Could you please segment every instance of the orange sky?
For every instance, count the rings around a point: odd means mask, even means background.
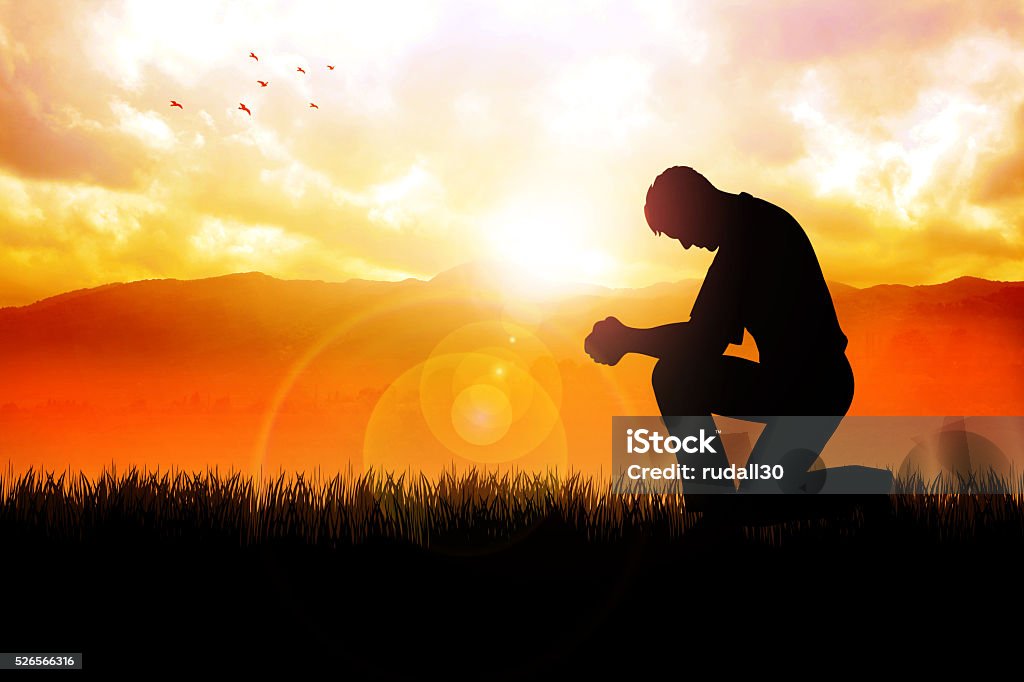
[[[786,207],[808,228],[828,278],[853,284],[938,282],[966,274],[998,279],[1024,279],[1024,16],[1020,3],[826,2],[732,3],[712,10],[697,2],[532,2],[170,3],[0,2],[0,305],[23,304],[64,290],[139,278],[190,278],[256,269],[278,277],[325,279],[426,277],[473,258],[494,258],[549,270],[556,277],[624,287],[702,275],[710,255],[684,252],[648,232],[642,214],[643,194],[656,173],[669,165],[691,164],[728,192],[749,191]]]

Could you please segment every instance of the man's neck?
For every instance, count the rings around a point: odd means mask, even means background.
[[[751,196],[746,193],[733,194],[722,192],[720,208],[723,228],[723,232],[727,234],[743,222],[743,216],[746,200]]]

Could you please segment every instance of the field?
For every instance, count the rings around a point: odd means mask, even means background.
[[[993,603],[988,592],[1007,589],[1024,536],[1024,498],[1020,495],[919,494],[850,498],[757,499],[757,506],[703,514],[688,509],[682,495],[616,495],[608,484],[578,476],[451,474],[435,479],[367,475],[326,478],[281,476],[258,480],[235,474],[131,471],[98,477],[29,473],[0,477],[0,531],[6,560],[5,649],[85,651],[88,669],[134,666],[189,669],[200,665],[331,669],[355,673],[355,679],[416,679],[435,676],[476,679],[523,679],[556,669],[574,672],[630,669],[642,652],[714,639],[726,643],[742,635],[750,616],[794,613],[829,619],[830,630],[802,633],[802,647],[817,637],[835,638],[853,623],[835,616],[912,606],[918,616],[968,595],[979,604]],[[878,611],[878,632],[897,626]]]

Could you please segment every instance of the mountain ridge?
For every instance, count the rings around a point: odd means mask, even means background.
[[[158,278],[113,282],[66,291],[22,305],[0,307],[0,316],[7,311],[50,305],[124,287],[151,286],[157,283],[198,285],[218,283],[232,283],[275,282],[293,285],[305,284],[331,287],[356,286],[385,288],[389,286],[408,284],[458,285],[473,287],[475,279],[483,279],[488,285],[487,290],[500,288],[494,268],[487,261],[470,261],[441,272],[429,279],[408,278],[401,280],[377,280],[358,278],[337,281],[317,279],[289,279],[276,277],[259,271],[238,272],[193,279],[171,278]],[[865,287],[857,287],[834,280],[826,281],[833,295],[850,291],[883,293],[897,291],[938,291],[971,287],[973,295],[982,295],[974,290],[985,287],[988,294],[997,287],[1024,288],[1024,281],[993,280],[972,276],[961,276],[945,282],[915,285],[882,283]],[[583,292],[594,295],[614,295],[629,292],[642,292],[694,284],[703,281],[698,278],[685,278],[680,280],[656,282],[639,287],[615,287],[578,283],[568,283],[565,292],[547,296],[551,298],[565,298],[579,295]],[[517,269],[519,273],[530,274],[524,269]]]

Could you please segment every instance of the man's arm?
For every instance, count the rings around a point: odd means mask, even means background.
[[[614,365],[627,353],[637,353],[657,358],[676,357],[695,359],[722,354],[728,345],[728,339],[716,337],[703,332],[700,328],[688,322],[673,323],[647,329],[633,328],[624,325],[616,318],[610,317],[595,324],[592,332],[585,342],[585,349],[595,361],[605,364]]]
[[[741,283],[746,267],[736,254],[742,259],[743,252],[721,246],[710,267],[692,308],[689,322],[674,323],[648,329],[638,329],[627,327],[614,317],[598,322],[585,342],[585,350],[597,362],[614,366],[626,353],[633,352],[659,358],[670,357],[699,362],[708,357],[722,354],[730,342],[742,343],[743,325],[739,317]]]
[[[631,338],[627,344],[627,352],[633,352],[657,358],[684,356],[696,358],[721,355],[728,345],[728,340],[723,338],[717,339],[706,333],[690,322],[678,322],[647,329],[632,329],[627,327]]]

